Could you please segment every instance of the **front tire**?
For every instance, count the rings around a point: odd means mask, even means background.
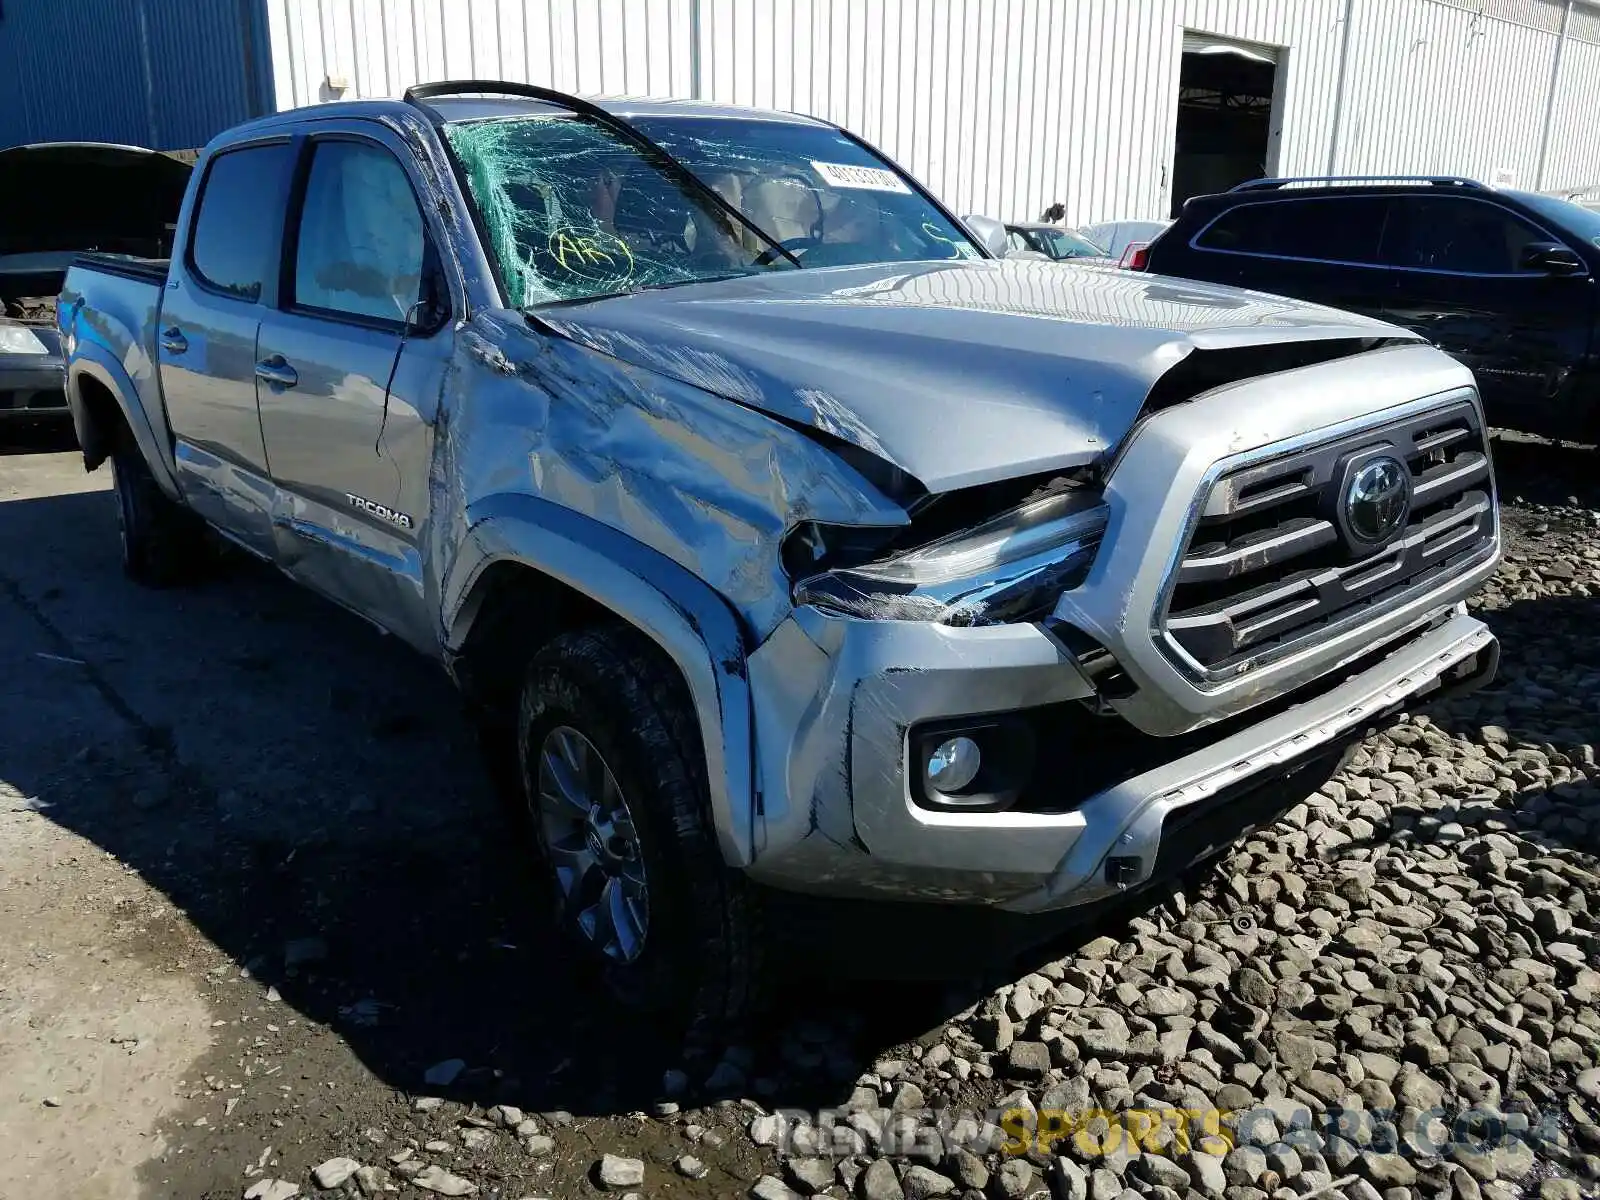
[[[537,654],[528,668],[520,706],[518,737],[521,789],[542,871],[555,893],[558,920],[580,954],[598,970],[610,994],[625,1005],[683,1023],[688,1031],[714,1032],[745,1016],[756,1003],[760,974],[757,908],[749,887],[722,860],[710,815],[700,732],[681,679],[651,642],[624,625],[564,634]]]
[[[165,495],[156,483],[146,463],[136,449],[120,448],[111,457],[117,507],[123,571],[132,579],[147,587],[166,588],[193,578],[206,551],[203,526],[198,518]]]

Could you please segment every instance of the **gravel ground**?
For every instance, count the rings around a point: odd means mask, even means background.
[[[30,813],[117,857],[188,920],[107,935],[105,958],[180,977],[203,997],[211,1048],[182,1047],[138,1177],[150,1196],[457,1195],[500,1197],[853,1195],[863,1200],[1343,1196],[1355,1199],[1600,1196],[1600,784],[1594,755],[1600,702],[1600,498],[1594,452],[1504,441],[1497,447],[1509,548],[1503,568],[1473,603],[1502,637],[1501,680],[1489,691],[1412,713],[1367,741],[1334,780],[1175,891],[1149,897],[1000,981],[940,989],[807,983],[757,1036],[687,1073],[663,1040],[600,1012],[546,940],[443,684],[413,657],[273,579],[248,570],[176,600],[127,589],[113,572],[111,512],[104,496],[61,496],[71,459],[43,454],[33,500],[0,506],[0,621],[27,620],[51,659],[0,681],[0,722],[82,696],[118,735],[63,734],[51,755],[0,755],[0,774]],[[79,1104],[17,1090],[16,1103],[71,1123]],[[1056,1112],[1089,1114],[1060,1130]],[[50,942],[48,913],[31,936]]]

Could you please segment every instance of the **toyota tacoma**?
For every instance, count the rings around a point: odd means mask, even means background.
[[[620,994],[718,1021],[752,1003],[778,906],[865,905],[879,931],[904,914],[1042,933],[1226,844],[1257,800],[1307,783],[1385,714],[1493,675],[1497,643],[1463,601],[1495,567],[1501,545],[1489,448],[1472,373],[1403,329],[1313,305],[1218,286],[1006,258],[899,167],[849,132],[818,119],[681,101],[592,102],[522,85],[471,81],[272,115],[222,134],[203,150],[183,201],[171,260],[80,259],[57,305],[70,404],[88,468],[111,462],[127,573],[157,586],[190,576],[212,531],[442,662],[509,761],[530,831],[530,869],[546,875],[563,923]]]

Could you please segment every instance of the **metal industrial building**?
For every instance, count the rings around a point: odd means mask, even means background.
[[[97,139],[190,149],[229,124],[263,111],[332,99],[394,95],[416,80],[476,77],[529,81],[584,93],[687,96],[809,112],[840,122],[892,154],[958,210],[1025,219],[1060,201],[1070,222],[1167,215],[1185,196],[1258,174],[1449,173],[1551,192],[1600,184],[1600,7],[1588,0],[0,0],[0,145],[52,139]]]

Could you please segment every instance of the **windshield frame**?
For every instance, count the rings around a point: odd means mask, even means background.
[[[689,167],[630,120],[592,101],[532,85],[482,82],[457,90],[453,85],[424,85],[408,90],[406,100],[427,115],[453,173],[496,290],[499,307],[511,307],[506,279],[480,206],[470,184],[467,170],[444,130],[454,122],[426,102],[434,96],[471,94],[502,95],[535,100],[594,122],[632,144],[642,158],[656,165],[774,249],[788,265],[780,269],[805,269],[798,259]],[[841,126],[812,116],[806,121],[844,137],[893,172],[920,199],[942,216],[973,250],[972,257],[981,260],[995,257],[955,214],[898,163],[862,137]],[[631,294],[640,289],[630,289],[579,299],[555,300],[516,309],[529,315],[551,305],[565,305]],[[757,121],[770,117],[764,110],[747,109],[749,118]],[[684,280],[684,284],[705,280]]]

